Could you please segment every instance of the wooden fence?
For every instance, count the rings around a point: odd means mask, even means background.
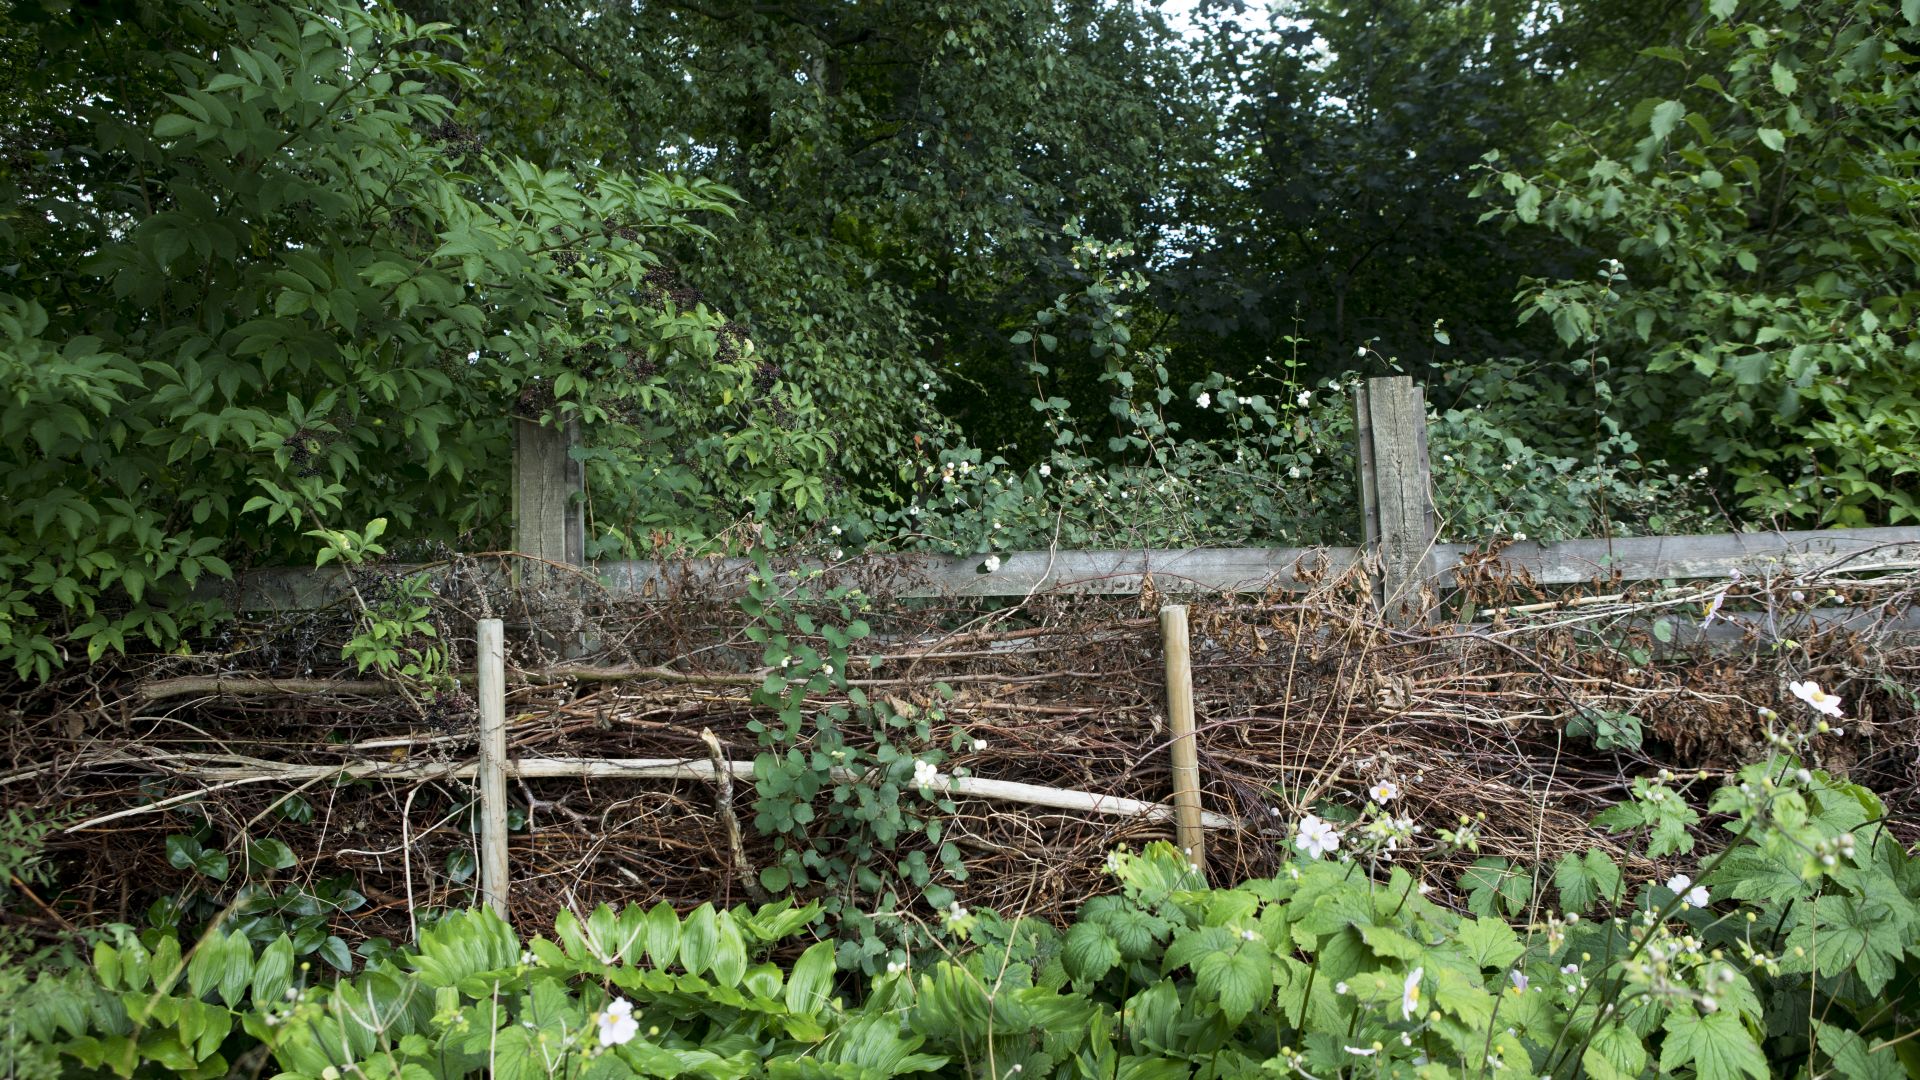
[[[1375,601],[1388,619],[1403,623],[1425,618],[1421,595],[1445,591],[1455,570],[1483,557],[1473,545],[1437,543],[1423,394],[1407,377],[1371,378],[1355,397],[1363,543],[1357,547],[1000,552],[997,568],[983,574],[983,556],[886,555],[868,559],[864,568],[897,596],[1024,596],[1055,589],[1112,595],[1137,594],[1149,581],[1160,594],[1242,592],[1308,588],[1312,582],[1362,566],[1373,576]],[[1741,574],[1768,579],[1846,571],[1920,569],[1920,527],[1512,542],[1497,554],[1501,566],[1540,585],[1724,578]],[[506,781],[509,775],[705,780],[717,783],[729,804],[732,780],[752,778],[752,763],[714,760],[508,759],[504,750],[506,680],[500,620],[484,619],[478,629],[479,759],[431,766],[359,765],[340,770],[357,775],[474,777],[482,806],[482,895],[505,915],[507,894]],[[651,597],[689,588],[738,584],[752,564],[736,558],[670,564],[628,560],[584,566],[583,474],[571,455],[578,430],[516,423],[515,550],[547,565],[581,568],[613,595]],[[1239,824],[1201,807],[1185,608],[1171,604],[1161,613],[1175,785],[1171,807],[1094,793],[969,777],[940,777],[939,786],[953,795],[1174,821],[1178,842],[1204,867],[1204,830]],[[345,595],[345,571],[334,571],[266,570],[244,576],[238,603],[248,610],[313,608]],[[250,771],[240,778],[206,775],[227,783],[296,779],[324,773],[326,766],[287,767],[282,773]],[[204,691],[221,692],[220,680],[186,680]],[[1844,626],[1850,613],[1834,610],[1825,617]]]

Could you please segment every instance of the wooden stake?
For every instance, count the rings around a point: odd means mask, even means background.
[[[1204,878],[1206,871],[1204,844],[1203,812],[1201,804],[1189,642],[1188,611],[1184,605],[1168,605],[1160,610],[1160,619],[1165,659],[1165,675],[1169,718],[1172,740],[1170,747],[1177,843]]]
[[[508,918],[509,873],[506,776],[504,628],[500,619],[481,619],[477,626],[477,639],[480,760],[478,770],[481,811],[481,897],[504,920]]]

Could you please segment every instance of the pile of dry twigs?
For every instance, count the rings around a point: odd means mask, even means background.
[[[1217,883],[1274,872],[1299,814],[1325,799],[1355,805],[1373,780],[1395,780],[1406,812],[1432,830],[1484,812],[1480,852],[1539,868],[1569,850],[1603,846],[1644,876],[1628,845],[1586,824],[1636,777],[1664,769],[1718,773],[1763,752],[1762,706],[1786,709],[1788,678],[1815,678],[1848,700],[1847,732],[1815,743],[1823,763],[1881,792],[1904,839],[1920,833],[1915,781],[1920,755],[1920,640],[1900,629],[1920,576],[1814,577],[1634,591],[1606,581],[1550,596],[1491,561],[1473,563],[1442,611],[1420,626],[1389,625],[1376,615],[1359,576],[1317,581],[1308,592],[1182,598],[1190,604],[1205,806],[1234,824],[1209,832],[1208,871]],[[238,623],[214,653],[128,661],[13,692],[0,785],[6,801],[58,819],[59,885],[34,917],[51,927],[136,919],[159,895],[232,888],[169,863],[165,838],[195,832],[231,849],[267,836],[289,845],[299,862],[274,881],[309,885],[347,874],[371,903],[336,920],[348,937],[406,935],[411,911],[472,901],[472,785],[456,773],[475,757],[473,699],[460,691],[429,700],[339,669],[339,646],[354,625],[348,609]],[[943,710],[936,745],[958,730],[983,744],[948,763],[982,776],[1164,804],[1170,785],[1156,591],[1105,599],[1067,591],[1001,601],[904,599],[871,593],[872,635],[857,648],[883,660],[855,683],[866,693]],[[709,759],[708,730],[732,760],[752,760],[760,652],[725,581],[639,600],[588,596],[567,582],[502,595],[447,573],[433,614],[458,670],[470,668],[473,619],[499,613],[516,629],[510,657],[509,744],[512,758]],[[512,839],[515,915],[545,925],[557,908],[666,899],[678,905],[746,900],[712,781],[563,777],[517,781],[520,824]],[[958,893],[969,904],[1062,919],[1106,883],[1098,870],[1109,848],[1172,835],[1165,820],[966,799],[948,830],[970,870]],[[1569,720],[1594,709],[1633,714],[1642,723],[1642,747],[1601,750],[1566,733]],[[1467,856],[1413,856],[1408,862],[1447,897]],[[569,638],[591,642],[590,656],[562,661],[552,646]],[[770,855],[748,824],[743,856],[750,865]],[[733,792],[738,820],[752,822],[753,786]],[[373,571],[359,591],[376,599],[394,572]],[[809,585],[862,584],[852,565]],[[1853,615],[1843,630],[1828,615],[1844,607]],[[1472,606],[1473,624],[1447,618]]]

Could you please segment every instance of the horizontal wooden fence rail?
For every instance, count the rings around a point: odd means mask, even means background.
[[[1093,551],[1025,551],[1000,553],[998,570],[982,573],[984,556],[877,555],[846,566],[899,597],[971,596],[1012,598],[1054,589],[1098,595],[1136,595],[1149,580],[1162,593],[1176,594],[1305,590],[1311,582],[1351,570],[1364,556],[1357,547],[1211,548]],[[1920,526],[1857,529],[1514,542],[1497,553],[1498,564],[1543,585],[1568,585],[1615,578],[1625,582],[1726,578],[1735,574],[1776,579],[1825,572],[1859,572],[1920,569]],[[582,568],[616,597],[656,597],[682,590],[724,589],[741,585],[754,563],[743,558],[677,562],[621,561]],[[345,573],[332,570],[270,569],[243,574],[233,599],[240,609],[254,611],[312,609],[336,603],[347,596]],[[1453,573],[1483,549],[1466,544],[1434,544],[1420,564],[1419,579],[1442,590],[1453,583]],[[818,561],[798,560],[794,565],[819,567]]]

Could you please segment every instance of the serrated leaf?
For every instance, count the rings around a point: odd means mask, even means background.
[[[1597,1032],[1582,1055],[1582,1063],[1593,1080],[1639,1080],[1646,1068],[1648,1056],[1645,1046],[1639,1037],[1619,1024],[1609,1024]]]
[[[1769,1073],[1767,1060],[1759,1045],[1736,1016],[1726,1010],[1702,1017],[1692,1013],[1677,1010],[1669,1014],[1663,1026],[1668,1035],[1663,1043],[1659,1065],[1663,1074],[1673,1074],[1683,1066],[1692,1063],[1697,1080],[1736,1080],[1743,1076],[1767,1080]]]
[[[1243,942],[1240,948],[1204,955],[1194,967],[1196,986],[1202,994],[1217,1000],[1223,1013],[1231,1023],[1239,1024],[1272,990],[1271,962],[1263,942]]]
[[[1503,919],[1482,917],[1460,925],[1455,941],[1481,969],[1505,969],[1521,956],[1524,949],[1512,927]]]
[[[1874,1051],[1860,1034],[1837,1025],[1816,1021],[1817,1041],[1820,1050],[1833,1059],[1834,1075],[1852,1080],[1903,1080],[1908,1074],[1892,1046],[1883,1046]]]
[[[1073,925],[1066,934],[1061,958],[1076,987],[1089,987],[1103,977],[1121,961],[1121,950],[1105,926],[1089,921],[1082,921]]]
[[[1670,134],[1685,115],[1685,106],[1681,101],[1669,99],[1656,105],[1651,114],[1650,123],[1654,138],[1658,141],[1664,141]]]

